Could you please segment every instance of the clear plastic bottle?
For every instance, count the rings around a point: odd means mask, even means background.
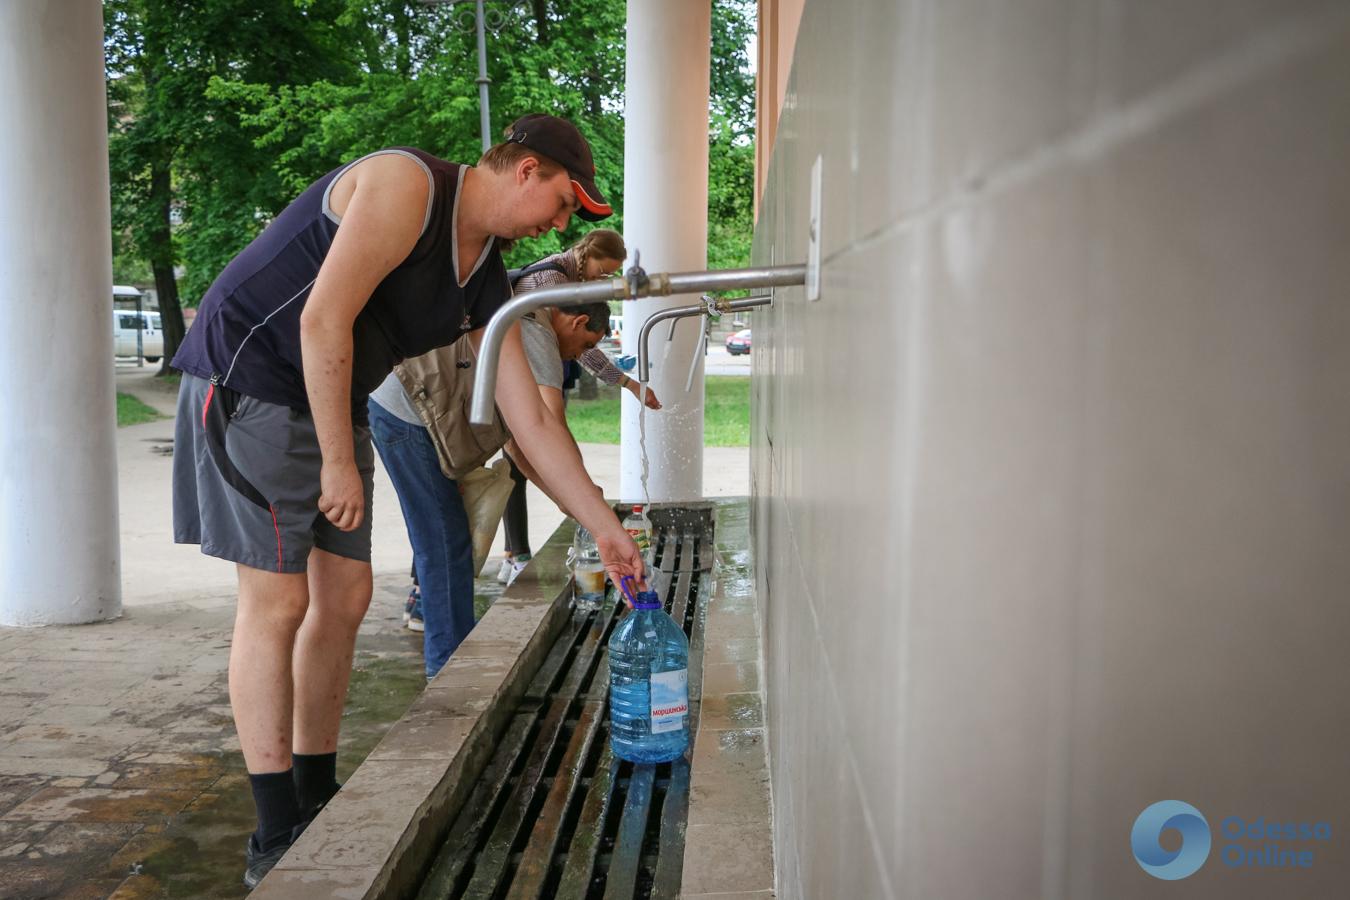
[[[604,602],[606,574],[596,541],[586,528],[578,524],[575,532],[571,555],[571,562],[574,580],[574,605],[581,610],[599,610]]]
[[[638,504],[633,506],[629,515],[624,519],[622,526],[633,539],[643,557],[644,561],[649,568],[652,564],[654,554],[653,527],[651,522],[643,510],[642,505]]]
[[[633,600],[634,607],[615,628],[609,644],[611,746],[615,756],[639,764],[667,762],[682,756],[689,747],[690,736],[687,682],[688,662],[688,642],[683,630],[664,611],[658,594],[652,591],[638,592],[634,598],[625,577],[623,588]]]

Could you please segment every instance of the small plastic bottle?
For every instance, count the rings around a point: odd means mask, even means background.
[[[641,504],[633,506],[632,511],[623,521],[622,526],[633,539],[643,557],[645,563],[650,567],[654,557],[653,527],[650,520],[643,511]]]
[[[571,556],[574,580],[574,605],[581,610],[598,610],[604,603],[606,573],[596,542],[585,526],[577,525]]]
[[[617,625],[609,642],[611,747],[616,756],[635,763],[648,764],[672,761],[686,753],[690,742],[688,694],[688,642],[682,628],[664,611],[658,593],[651,591],[631,593],[631,577],[624,577],[622,587],[632,600],[634,608]]]

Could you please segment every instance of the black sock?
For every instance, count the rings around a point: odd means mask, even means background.
[[[290,841],[292,831],[300,822],[300,809],[297,802],[292,770],[276,773],[250,774],[249,777],[258,817],[258,826],[255,838],[260,850],[265,852]]]
[[[339,786],[335,780],[336,752],[324,754],[293,754],[293,767],[297,797],[301,813],[306,816],[312,815],[313,811],[327,802],[337,791]]]

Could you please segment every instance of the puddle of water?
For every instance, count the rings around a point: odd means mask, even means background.
[[[719,747],[724,753],[745,750],[758,750],[764,738],[762,730],[756,729],[728,729],[717,732]]]
[[[426,686],[425,674],[419,652],[411,657],[400,655],[358,659],[354,667],[343,717],[338,762],[338,780],[343,781],[370,752],[393,724],[397,721]]]
[[[140,874],[117,896],[185,898],[238,898],[248,894],[241,881],[245,843],[255,823],[253,804],[241,755],[229,754],[224,762],[235,770],[225,775],[187,811],[160,834],[142,843],[135,859],[113,859],[126,865],[125,871]]]
[[[113,858],[112,867],[122,874],[140,873],[117,896],[153,898],[240,898],[248,894],[241,883],[245,843],[255,824],[255,812],[242,757],[238,752],[225,754],[220,763],[225,774],[158,835],[143,835]],[[426,685],[418,646],[401,634],[389,634],[362,643],[378,648],[358,650],[343,718],[338,759],[338,781],[346,780]]]

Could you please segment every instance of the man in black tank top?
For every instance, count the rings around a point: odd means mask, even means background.
[[[374,460],[364,414],[366,396],[400,360],[478,333],[511,293],[497,243],[564,228],[573,212],[595,221],[611,213],[597,187],[589,146],[574,125],[551,116],[533,115],[515,122],[506,141],[490,149],[475,167],[456,165],[409,147],[372,154],[317,180],[226,268],[208,292],[174,364],[182,370],[174,472],[175,539],[238,564],[239,600],[229,665],[231,703],[259,814],[259,827],[248,841],[245,882],[253,887],[335,790],[335,753],[356,633],[371,598],[369,508]],[[595,535],[612,578],[644,575],[641,556],[586,473],[571,435],[544,408],[515,327],[503,345],[496,400],[513,435],[561,503]]]

